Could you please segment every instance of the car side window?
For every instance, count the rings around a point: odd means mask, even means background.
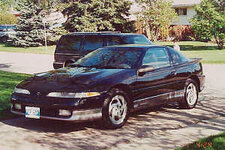
[[[94,50],[98,48],[103,47],[103,40],[100,36],[92,35],[87,35],[89,36],[85,36],[85,40],[83,48],[84,51],[90,50]]]
[[[82,37],[83,36],[72,36],[68,35],[70,36],[62,36],[62,37],[59,44],[58,45],[57,51],[78,51],[80,48]]]
[[[171,48],[169,48],[170,56],[171,54],[172,63],[176,65],[177,64],[179,64],[183,62],[187,62],[188,60],[189,59],[185,57],[181,54],[175,50]]]
[[[155,69],[160,68],[171,66],[170,65],[169,57],[167,51],[163,48],[151,48],[147,50],[142,62],[142,65],[152,65]]]

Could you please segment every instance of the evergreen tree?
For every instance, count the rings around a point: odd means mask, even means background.
[[[19,4],[19,6],[18,10],[20,11],[21,15],[18,19],[17,30],[17,34],[13,37],[11,38],[10,43],[11,44],[15,46],[22,47],[31,47],[40,46],[44,44],[44,25],[42,21],[42,17],[43,17],[41,14],[42,9],[35,5],[29,0],[24,0],[23,2]]]
[[[68,20],[65,24],[65,28],[69,31],[77,31],[75,32],[84,31],[94,32],[97,31],[105,31],[109,30],[113,31],[115,30],[125,32],[129,32],[134,31],[134,27],[131,22],[130,22],[125,18],[129,16],[129,11],[131,4],[131,2],[127,0],[78,0],[80,1],[75,1],[70,3],[63,11],[64,14],[68,16]]]

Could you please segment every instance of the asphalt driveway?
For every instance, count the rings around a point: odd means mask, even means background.
[[[156,150],[173,149],[194,141],[200,138],[219,133],[225,130],[225,112],[224,108],[225,104],[225,81],[224,77],[225,73],[225,65],[204,65],[204,72],[207,77],[205,90],[200,94],[200,101],[195,109],[190,110],[180,109],[176,108],[176,104],[172,104],[164,108],[160,108],[150,109],[139,112],[133,113],[127,123],[123,128],[115,130],[105,130],[101,128],[101,123],[97,121],[96,122],[82,123],[73,123],[45,120],[33,120],[21,118],[11,120],[7,120],[0,122],[0,150],[41,150],[72,149],[76,150],[83,149],[87,150],[104,149],[147,149]],[[53,57],[49,55],[44,55],[13,53],[6,53],[0,52],[0,70],[15,72],[30,73],[35,73],[45,71],[52,69],[52,61]]]
[[[37,54],[21,53],[2,52],[0,52],[0,70],[12,72],[25,73],[30,74],[42,72],[50,70],[54,69],[53,68],[53,59],[54,59],[52,55]]]
[[[83,149],[88,150],[111,149],[119,149],[164,150],[173,149],[207,136],[220,133],[225,129],[225,116],[224,103],[225,99],[223,99],[211,96],[206,96],[202,95],[202,101],[200,101],[196,108],[191,110],[186,110],[178,109],[173,107],[156,109],[150,109],[140,112],[132,114],[126,125],[123,128],[115,130],[105,130],[101,128],[100,122],[78,123],[73,123],[44,120],[33,120],[21,118],[10,120],[0,122],[0,149],[5,150],[55,150],[59,149],[61,150],[68,149],[79,150]]]

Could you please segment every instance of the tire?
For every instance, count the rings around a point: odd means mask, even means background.
[[[182,108],[191,109],[195,107],[198,101],[198,97],[199,89],[196,82],[194,80],[190,79],[188,79],[185,84],[184,90],[184,94],[183,98],[180,103],[180,107]]]
[[[6,43],[8,39],[7,37],[2,37],[1,39],[2,43]]]
[[[129,99],[126,93],[118,89],[113,89],[108,92],[107,97],[104,102],[102,112],[102,121],[105,128],[116,129],[116,128],[120,128],[126,123],[128,118],[129,118],[129,114],[130,108]]]

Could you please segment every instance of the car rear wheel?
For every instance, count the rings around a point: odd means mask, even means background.
[[[198,101],[198,87],[195,81],[191,79],[189,79],[186,81],[185,88],[184,97],[180,104],[182,108],[184,108],[191,109],[195,107]]]
[[[63,66],[63,67],[67,67],[74,63],[74,61],[70,60],[68,61],[66,61]]]
[[[1,40],[3,43],[7,42],[8,38],[6,37],[2,37]]]
[[[109,93],[108,91],[108,95],[104,103],[102,114],[102,119],[103,123],[106,128],[119,128],[123,126],[126,122],[129,116],[129,99],[125,92],[122,91],[118,89],[112,89]]]

